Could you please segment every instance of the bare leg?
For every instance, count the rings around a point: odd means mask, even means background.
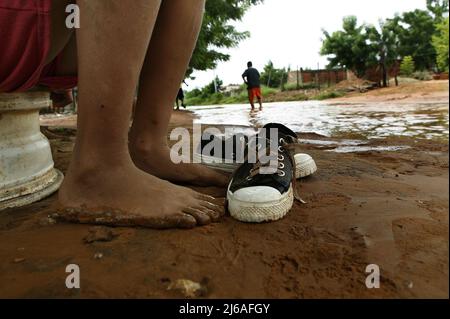
[[[252,101],[250,101],[251,109],[252,111],[255,110],[254,102]]]
[[[251,106],[251,110],[252,112],[255,108],[254,104],[254,100],[252,96],[250,94],[250,90],[249,93],[249,101]]]
[[[169,156],[170,152],[167,143],[167,130],[172,111],[171,105],[179,90],[179,86],[183,79],[196,42],[203,15],[204,1],[200,0],[163,0],[142,72],[140,82],[140,88],[135,116],[130,134],[130,150],[134,163],[143,170],[164,179],[172,181],[204,185],[226,185],[228,180],[226,175],[197,164],[173,164]]]
[[[163,228],[172,227],[192,227],[198,224],[206,224],[219,217],[222,208],[212,204],[212,198],[158,179],[140,170],[133,164],[128,149],[128,129],[135,89],[160,4],[160,0],[135,0],[131,1],[115,0],[102,1],[78,0],[81,14],[81,28],[77,30],[79,91],[78,133],[72,161],[59,194],[60,203],[66,208],[62,214],[63,218],[73,221],[119,225],[132,225]]]
[[[262,102],[262,98],[260,97],[258,97],[258,101],[260,108],[258,109],[262,110],[263,109]]]

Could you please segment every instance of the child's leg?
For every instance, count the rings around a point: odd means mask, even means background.
[[[167,180],[207,185],[226,185],[228,180],[227,176],[197,164],[173,164],[170,158],[167,143],[167,133],[168,125],[172,111],[171,105],[179,89],[179,86],[183,79],[196,42],[202,19],[204,7],[204,0],[163,0],[142,72],[140,82],[140,88],[135,116],[130,134],[130,151],[136,165],[145,171]]]
[[[115,0],[102,1],[78,0],[81,14],[81,28],[77,30],[79,91],[78,133],[72,161],[59,194],[60,201],[64,207],[73,208],[74,215],[65,213],[68,218],[81,219],[85,222],[96,222],[100,213],[107,212],[112,213],[112,224],[121,225],[137,225],[153,227],[192,227],[198,224],[205,224],[218,217],[222,209],[210,203],[211,198],[186,188],[176,186],[145,173],[134,166],[128,150],[128,138],[129,122],[135,89],[160,4],[160,0],[135,0],[131,1]]]

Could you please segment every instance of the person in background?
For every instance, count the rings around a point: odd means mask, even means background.
[[[184,93],[182,87],[180,87],[176,98],[176,110],[179,110],[179,102],[181,102],[181,106],[186,109],[186,105],[184,103]]]
[[[251,107],[252,112],[255,108],[254,103],[254,98],[256,97],[258,101],[260,108],[258,109],[262,110],[262,97],[260,85],[260,75],[259,71],[255,68],[253,68],[253,64],[249,61],[247,64],[247,70],[242,74],[242,78],[247,86],[249,100]]]
[[[176,110],[179,110],[179,101],[181,102],[181,106],[186,109],[186,106],[184,102],[184,97],[185,99],[183,88],[182,90],[182,86],[180,86],[176,99]],[[183,83],[187,86],[188,86],[186,82],[183,79]]]

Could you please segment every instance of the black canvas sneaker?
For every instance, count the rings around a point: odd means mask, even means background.
[[[233,175],[227,191],[228,209],[232,217],[243,222],[261,222],[274,221],[283,218],[292,207],[294,199],[294,186],[295,186],[293,158],[285,147],[281,144],[271,156],[276,156],[276,161],[277,165],[273,168],[274,172],[269,174],[262,172],[270,163],[262,164],[259,160],[255,163],[251,163],[247,160],[237,168]],[[248,147],[252,147],[249,142]]]
[[[246,155],[249,140],[248,136],[243,134],[237,134],[227,138],[215,136],[202,136],[202,140],[193,156],[195,160],[211,168],[232,172],[242,163],[242,154]],[[302,178],[311,175],[317,171],[317,166],[313,158],[309,155],[304,153],[297,152],[294,154],[295,168],[295,178]],[[292,144],[299,144],[296,134],[284,125],[277,123],[269,123],[262,128],[266,130],[267,137],[270,138],[270,129],[277,129],[279,138],[288,141]],[[220,145],[221,153],[215,155],[215,148],[208,147],[214,144]],[[231,149],[228,153],[226,148]]]

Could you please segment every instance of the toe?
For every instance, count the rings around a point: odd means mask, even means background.
[[[204,205],[198,208],[198,209],[205,213],[210,217],[211,221],[216,222],[220,219],[221,216],[220,212],[213,210],[209,208]]]
[[[164,228],[192,228],[196,226],[197,226],[197,220],[190,214],[183,212],[168,216],[164,219],[164,223],[167,227]]]
[[[216,200],[215,197],[200,193],[196,193],[196,198],[202,200],[209,202],[214,202]]]
[[[217,198],[207,195],[199,193],[197,193],[196,198],[206,202],[210,203],[215,206],[224,206],[225,204],[225,198]]]
[[[206,209],[210,210],[214,212],[219,215],[219,217],[224,215],[225,213],[225,211],[224,206],[217,205],[213,203],[205,201],[201,201],[200,203],[203,208]]]
[[[193,216],[199,225],[206,225],[211,223],[211,217],[205,212],[199,209],[191,207],[184,209],[184,212]]]

